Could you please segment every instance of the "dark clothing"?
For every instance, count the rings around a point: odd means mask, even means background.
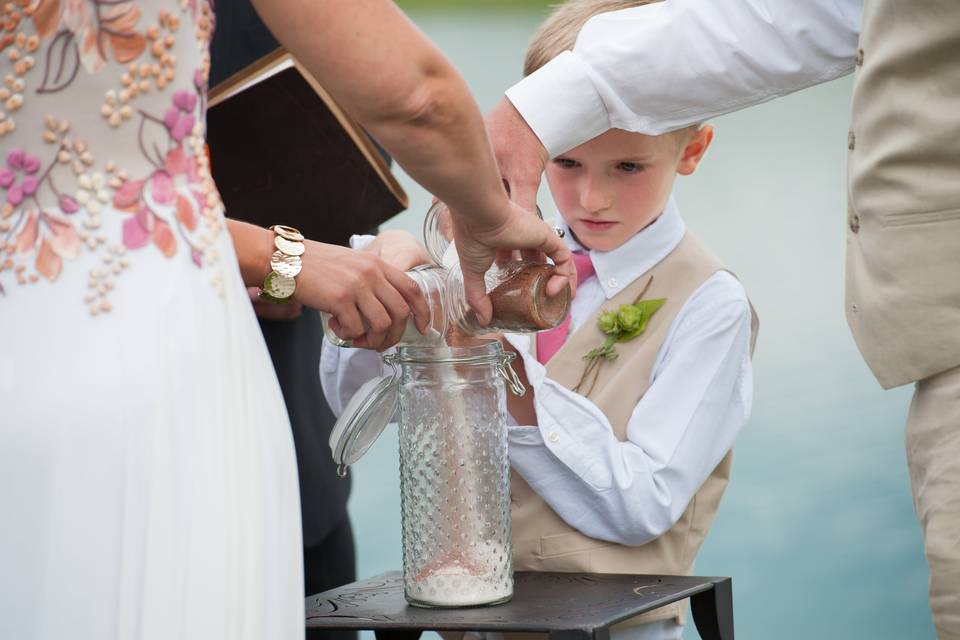
[[[260,19],[249,0],[226,0],[216,3],[216,27],[211,45],[211,64],[209,84],[212,87],[257,59],[277,48],[279,44]]]
[[[321,543],[313,547],[304,549],[305,567],[309,569],[305,574],[307,577],[305,583],[307,594],[315,594],[356,581],[354,557],[354,545],[350,520],[346,517]],[[316,629],[307,631],[307,640],[356,640],[356,632],[347,630],[324,630]]]
[[[299,472],[303,528],[305,593],[309,595],[355,580],[355,559],[352,535],[346,505],[350,489],[350,480],[338,478],[327,441],[335,420],[324,399],[319,380],[319,364],[323,334],[319,314],[311,309],[305,309],[299,318],[287,321],[259,320],[282,389],[293,432]],[[217,2],[215,35],[211,47],[211,87],[277,47],[277,42],[263,24],[248,0]],[[353,640],[356,633],[310,634],[310,639]],[[284,223],[282,212],[278,212],[278,223]]]
[[[310,547],[319,544],[348,517],[346,507],[350,489],[350,478],[338,478],[328,442],[335,419],[326,403],[319,381],[319,364],[323,332],[319,312],[305,307],[302,315],[294,320],[275,321],[260,319],[260,324],[282,389],[294,436],[300,484],[304,547]]]

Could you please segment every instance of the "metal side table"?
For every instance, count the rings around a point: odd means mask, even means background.
[[[666,576],[523,572],[515,573],[514,599],[505,604],[489,607],[447,609],[414,607],[407,604],[403,595],[403,581],[399,572],[390,572],[308,597],[306,601],[306,628],[373,630],[379,640],[416,640],[423,631],[481,631],[549,633],[550,640],[609,640],[611,626],[670,603],[690,597],[693,620],[703,640],[734,640],[731,579],[723,577]]]

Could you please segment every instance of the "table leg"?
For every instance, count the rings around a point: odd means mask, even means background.
[[[714,588],[691,597],[691,606],[694,622],[702,640],[734,640],[734,630],[732,596],[732,581],[728,578],[714,584]]]
[[[609,628],[598,628],[591,631],[586,629],[574,629],[549,632],[549,640],[610,640],[610,635]]]
[[[377,630],[374,632],[377,640],[418,640],[423,632],[419,630]]]

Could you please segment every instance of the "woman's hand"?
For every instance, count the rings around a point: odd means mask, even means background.
[[[351,341],[358,347],[381,350],[398,343],[411,312],[417,327],[423,333],[429,323],[429,309],[416,284],[400,270],[371,253],[305,240],[301,272],[296,277],[296,289],[292,301],[329,313],[333,316],[331,327],[340,337]],[[249,287],[260,287],[270,270],[270,259],[275,249],[273,231],[228,218],[228,227],[234,242],[244,283]]]
[[[350,249],[306,240],[302,271],[297,278],[296,301],[333,315],[330,326],[338,336],[352,342],[355,347],[382,350],[398,342],[404,331],[408,318],[412,313],[418,330],[424,332],[429,322],[430,311],[417,285],[399,269],[370,252]]]
[[[425,248],[411,233],[401,230],[387,230],[378,234],[375,240],[368,245],[364,250],[378,256],[389,265],[403,271],[407,271],[421,265],[430,264],[432,261]]]
[[[470,306],[476,311],[481,322],[485,324],[491,319],[492,306],[486,291],[484,275],[496,257],[499,250],[519,249],[539,251],[551,258],[556,266],[557,274],[548,282],[547,295],[557,295],[569,283],[574,294],[576,284],[575,269],[571,252],[551,227],[533,213],[507,201],[508,215],[503,223],[494,228],[484,228],[453,212],[453,226],[455,240],[464,278],[465,295]]]

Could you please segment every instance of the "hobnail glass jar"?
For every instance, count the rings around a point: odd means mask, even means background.
[[[367,451],[399,409],[399,428],[403,565],[405,596],[412,605],[434,607],[458,607],[497,604],[512,597],[511,509],[506,417],[506,385],[517,396],[525,391],[510,364],[515,355],[504,351],[496,340],[471,340],[471,344],[454,347],[400,347],[397,352],[383,357],[394,373],[366,382],[350,401],[331,433],[330,444],[340,476]]]
[[[509,364],[515,355],[504,352],[498,341],[486,341],[474,346],[441,348],[429,347],[402,347],[384,360],[399,367],[399,426],[404,584],[406,600],[415,606],[454,607],[495,604],[511,599],[513,589],[509,469],[507,453],[505,380],[519,396],[524,390]]]

